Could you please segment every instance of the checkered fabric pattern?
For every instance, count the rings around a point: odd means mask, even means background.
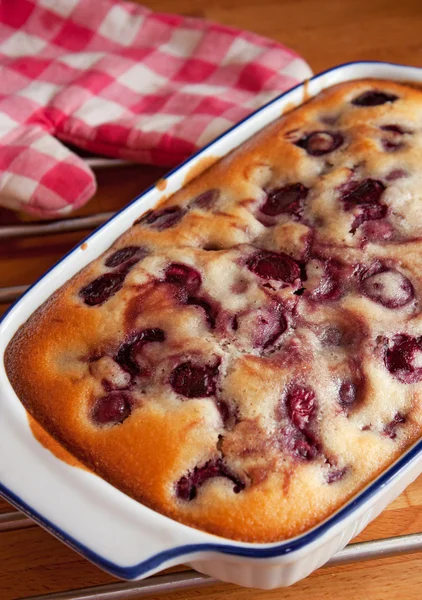
[[[170,166],[178,163],[258,107],[311,74],[305,62],[292,51],[277,43],[254,34],[198,19],[153,12],[137,4],[103,0],[3,0],[0,4],[0,205],[45,216],[55,216],[66,213],[87,201],[95,193],[95,177],[83,161],[60,142],[67,143],[98,154],[152,164]]]

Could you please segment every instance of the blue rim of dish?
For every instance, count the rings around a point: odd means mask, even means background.
[[[236,546],[229,543],[202,543],[181,545],[158,553],[135,565],[124,567],[110,561],[92,550],[74,538],[34,509],[0,482],[0,494],[8,501],[56,537],[86,558],[114,576],[124,579],[131,580],[144,576],[150,571],[158,569],[170,560],[181,557],[187,560],[188,556],[201,552],[214,552],[257,559],[272,558],[289,554],[302,548],[314,541],[352,513],[388,484],[398,474],[422,453],[422,440],[419,440],[416,444],[366,488],[330,517],[310,531],[290,540],[268,547],[262,547],[256,544],[249,546]],[[37,284],[79,247],[131,206],[140,200],[156,186],[152,185],[114,215],[110,219],[88,235],[31,285],[26,291],[5,313],[0,319],[0,325],[9,313],[29,292]],[[166,174],[164,178],[168,178],[190,162],[197,159],[202,153],[247,121],[263,111],[289,93],[302,86],[302,82],[281,94],[251,114],[222,134],[192,156]],[[366,65],[417,68],[399,64],[380,61],[356,61],[342,64],[324,71],[310,78],[309,82],[315,80],[331,72],[351,66]]]

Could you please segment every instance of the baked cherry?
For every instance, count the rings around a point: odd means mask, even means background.
[[[157,210],[152,210],[148,211],[139,219],[134,224],[145,224],[160,231],[167,229],[177,224],[183,217],[186,212],[186,210],[178,206],[174,206]]]
[[[285,316],[280,305],[276,305],[260,311],[255,322],[254,333],[254,347],[266,349],[274,345],[282,334],[286,331],[288,324]]]
[[[362,235],[369,241],[376,242],[391,240],[394,235],[394,229],[391,224],[384,220],[377,220],[373,221],[368,221],[363,224],[361,228]]]
[[[352,210],[355,206],[364,205],[369,205],[378,204],[385,189],[385,187],[380,181],[372,179],[367,179],[354,185],[353,183],[342,195],[342,199],[345,205],[346,210]]]
[[[401,135],[409,132],[405,130],[400,126],[396,124],[388,124],[390,125],[385,125],[380,127],[381,130],[389,132],[395,134]]]
[[[382,270],[369,275],[363,278],[360,285],[362,293],[374,301],[390,309],[403,307],[411,301],[414,297],[414,289],[409,279],[396,270],[392,269],[382,268]]]
[[[173,263],[165,270],[164,282],[174,284],[178,286],[178,290],[176,296],[180,303],[199,307],[204,310],[207,321],[211,329],[215,328],[218,310],[211,302],[195,295],[201,285],[202,281],[200,273],[191,267],[180,263]]]
[[[125,263],[130,260],[131,264],[134,264],[133,261],[135,258],[137,262],[146,255],[145,249],[137,246],[129,246],[120,249],[115,252],[106,260],[105,265],[110,268],[114,268],[119,266]]]
[[[135,375],[139,374],[141,370],[137,360],[137,356],[141,351],[143,346],[148,343],[157,342],[162,342],[166,339],[165,332],[159,328],[149,328],[133,334],[130,337],[128,341],[121,345],[115,357],[115,361],[130,374]]]
[[[158,328],[148,328],[141,332],[137,341],[138,344],[142,342],[142,344],[153,342],[163,342],[166,338],[165,333],[162,329]]]
[[[385,217],[387,213],[387,206],[379,202],[386,187],[380,181],[371,179],[367,179],[359,183],[348,186],[341,196],[346,211],[353,211],[355,218],[350,231],[354,233],[360,225],[366,221],[381,219]]]
[[[79,294],[88,306],[94,306],[99,305],[105,302],[119,291],[122,287],[126,274],[124,273],[117,272],[115,273],[105,273],[94,280],[80,290]]]
[[[99,357],[95,357],[90,364],[90,371],[93,376],[101,381],[103,386],[106,391],[110,391],[120,389],[125,389],[130,385],[131,379],[130,374],[124,369],[110,356],[103,356]]]
[[[402,414],[398,413],[397,412],[392,421],[385,425],[383,431],[385,435],[394,440],[397,436],[397,431],[396,431],[398,426],[405,423],[406,422],[406,418]]]
[[[303,386],[295,385],[288,393],[285,402],[290,422],[282,432],[283,445],[298,458],[310,461],[315,458],[320,450],[320,446],[317,439],[311,430],[310,423],[315,414],[316,406],[316,402],[315,395],[312,390]]]
[[[216,407],[219,413],[223,423],[226,428],[232,429],[235,424],[239,422],[238,413],[238,408],[221,399],[217,399],[216,403]]]
[[[173,283],[183,287],[189,295],[195,294],[201,285],[202,280],[200,273],[191,267],[180,263],[172,263],[165,271],[164,281],[167,283]]]
[[[401,136],[407,133],[412,133],[409,131],[407,131],[400,126],[396,124],[392,124],[386,125],[380,127],[381,130],[386,132],[390,135],[382,140],[382,144],[385,151],[395,151],[403,147],[403,142]]]
[[[328,484],[331,484],[340,480],[343,478],[347,470],[347,467],[345,467],[341,469],[334,469],[330,470],[327,476],[326,480]]]
[[[192,206],[199,208],[205,211],[210,210],[214,208],[220,196],[220,189],[210,189],[203,192],[196,197],[192,202]]]
[[[300,385],[294,385],[289,391],[287,395],[286,402],[289,416],[294,425],[300,430],[302,431],[306,430],[308,425],[316,410],[316,400],[315,393],[310,388]]]
[[[260,250],[251,256],[247,262],[247,266],[249,270],[262,279],[271,279],[281,281],[292,284],[301,276],[300,268],[297,262],[287,254],[283,253],[277,253],[264,250]]]
[[[132,346],[133,342],[131,341],[122,345],[119,349],[115,357],[116,362],[126,371],[132,375],[137,375],[139,372],[139,367],[137,363],[134,359],[132,355]]]
[[[357,387],[355,383],[351,381],[343,381],[340,386],[339,391],[339,403],[344,409],[348,409],[356,402],[357,396]]]
[[[341,266],[339,262],[335,260],[324,260],[314,259],[307,264],[307,276],[310,282],[319,272],[319,279],[318,283],[310,293],[311,299],[318,302],[336,300],[342,295],[343,289],[342,285]]]
[[[196,364],[191,361],[187,361],[178,365],[172,372],[170,376],[170,384],[175,392],[188,398],[207,397],[211,396],[215,394],[219,365],[215,366],[202,365]]]
[[[208,324],[211,329],[214,329],[216,325],[216,320],[218,312],[216,308],[212,306],[209,302],[201,298],[192,296],[187,298],[186,305],[196,306],[200,307],[205,312],[205,316]]]
[[[228,468],[221,458],[219,459],[211,460],[201,467],[195,467],[193,471],[179,480],[176,485],[176,494],[181,500],[190,501],[194,499],[197,495],[198,490],[204,483],[210,479],[218,477],[223,477],[229,479],[234,485],[233,492],[238,493],[246,487],[243,481]]]
[[[316,457],[318,453],[318,449],[315,445],[311,443],[311,441],[303,437],[295,440],[293,446],[293,450],[294,454],[298,457],[309,461]]]
[[[422,380],[422,337],[415,338],[405,334],[397,334],[387,346],[384,357],[385,365],[389,372],[401,382],[407,384],[415,383]]]
[[[92,418],[95,423],[101,425],[114,425],[122,422],[130,415],[131,407],[127,394],[120,392],[114,392],[98,399],[95,404],[92,413]]]
[[[345,339],[346,335],[344,329],[338,326],[331,326],[323,327],[320,333],[320,342],[323,346],[328,347],[339,347],[345,344]]]
[[[294,144],[304,149],[312,156],[318,157],[334,151],[342,145],[344,140],[342,135],[338,133],[332,133],[325,131],[317,131],[305,136]]]
[[[402,148],[403,147],[403,143],[395,140],[392,140],[385,138],[383,140],[382,138],[382,143],[383,149],[387,152],[394,152]]]
[[[377,90],[368,90],[355,98],[352,102],[355,106],[376,106],[391,102],[391,103],[397,100],[399,97],[394,94]]]
[[[300,183],[295,183],[269,191],[265,202],[260,209],[263,214],[273,217],[283,213],[293,215],[297,217],[301,217],[303,213],[303,202],[306,198],[309,191],[307,187]]]
[[[350,233],[355,233],[359,226],[366,221],[381,219],[385,217],[387,213],[387,207],[384,205],[363,205],[359,210],[357,215],[354,220],[351,228]]]
[[[408,177],[409,174],[405,169],[397,168],[391,171],[385,178],[388,181],[395,181],[402,178]]]

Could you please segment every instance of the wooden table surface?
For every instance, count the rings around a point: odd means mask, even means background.
[[[278,40],[293,47],[306,58],[315,72],[342,62],[364,59],[376,59],[422,66],[422,0],[177,0],[145,0],[145,4],[156,10],[209,18],[230,25],[251,30]],[[224,584],[159,596],[171,600],[186,598],[200,598],[215,600],[224,596],[231,600],[272,600],[279,598],[295,600],[340,598],[344,600],[359,598],[382,600],[386,598],[420,599],[422,595],[422,553],[339,567],[322,569],[290,588],[261,592]],[[37,526],[0,533],[0,600],[8,600],[49,593],[54,595],[61,591],[109,583],[115,580],[85,560]],[[0,287],[30,283],[81,239],[80,232],[43,238],[0,242]],[[164,173],[161,169],[137,166],[98,172],[98,192],[95,198],[76,214],[83,215],[120,208]],[[359,536],[360,541],[422,531],[422,478],[420,478]],[[29,218],[0,209],[0,225],[16,223]],[[0,512],[12,510],[6,502],[0,501]],[[6,309],[6,305],[0,305],[0,314]]]

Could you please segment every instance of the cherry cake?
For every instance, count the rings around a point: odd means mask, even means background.
[[[62,287],[18,331],[5,353],[9,379],[25,407],[55,438],[98,475],[142,503],[178,521],[224,537],[253,542],[271,542],[295,536],[322,521],[383,470],[422,434],[422,170],[422,92],[408,86],[380,80],[362,80],[335,86],[283,116],[138,220],[111,248]]]

